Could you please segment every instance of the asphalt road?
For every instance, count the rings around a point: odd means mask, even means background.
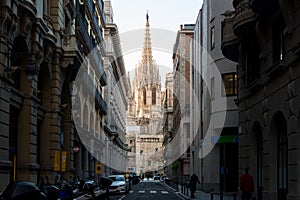
[[[112,200],[140,200],[144,199],[165,200],[182,200],[182,198],[178,197],[174,192],[167,188],[164,184],[159,181],[141,181],[139,184],[132,186],[131,191],[126,195],[111,195],[110,198]]]

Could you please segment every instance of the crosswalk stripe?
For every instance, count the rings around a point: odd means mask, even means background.
[[[153,194],[155,194],[159,192],[159,191],[151,190],[149,192]],[[161,193],[164,194],[169,194],[169,192],[167,191],[160,191]],[[140,190],[136,192],[140,193],[146,193],[146,191],[142,190]],[[134,193],[134,191],[132,190],[130,190],[129,193]]]

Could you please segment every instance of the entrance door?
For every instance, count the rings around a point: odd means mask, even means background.
[[[278,165],[277,169],[278,177],[278,199],[282,200],[286,200],[287,198],[287,182],[288,184],[287,175],[287,137],[285,132],[283,131],[282,130],[279,134],[278,141]]]

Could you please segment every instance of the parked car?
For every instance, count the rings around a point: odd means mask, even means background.
[[[160,176],[156,175],[154,175],[153,178],[153,180],[159,180],[160,182]]]
[[[107,177],[109,178],[113,181],[111,185],[109,187],[109,193],[127,193],[129,190],[129,184],[126,180],[124,175],[111,175]]]

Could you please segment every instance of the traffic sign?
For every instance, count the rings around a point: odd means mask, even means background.
[[[79,146],[74,146],[73,150],[75,153],[79,152],[80,149]]]
[[[95,165],[95,174],[102,174],[102,163],[100,162],[96,162]]]

